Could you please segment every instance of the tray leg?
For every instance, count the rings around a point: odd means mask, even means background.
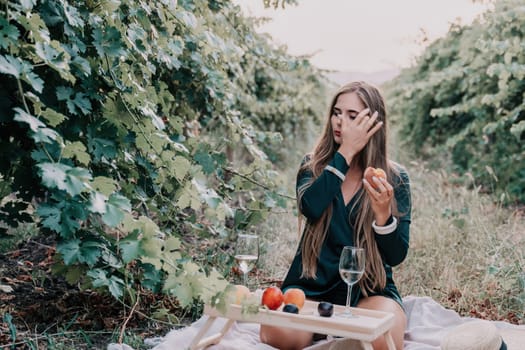
[[[396,347],[394,342],[390,331],[387,331],[384,335],[387,346],[389,350],[396,350]]]
[[[216,319],[216,317],[213,317],[209,316],[209,317],[205,324],[203,325],[190,344],[190,349],[193,350],[199,349],[202,345],[200,341],[200,340],[203,336],[208,330]]]
[[[366,350],[374,350],[372,344],[370,342],[364,341],[362,339],[361,344],[363,349]]]
[[[228,320],[219,333],[209,336],[201,340],[202,337],[210,327],[216,319],[216,317],[210,317],[201,329],[194,338],[194,339],[190,345],[190,349],[193,350],[202,349],[210,345],[218,343],[226,333],[235,321],[231,319]]]

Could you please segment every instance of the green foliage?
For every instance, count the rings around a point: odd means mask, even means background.
[[[495,2],[494,9],[485,13],[483,17],[467,27],[452,26],[447,36],[431,44],[419,58],[416,65],[403,71],[398,78],[388,85],[388,101],[407,147],[423,156],[449,155],[457,171],[463,173],[468,172],[487,190],[503,197],[505,202],[525,202],[525,105],[524,101],[525,85],[525,5],[520,0],[501,0]]]
[[[255,31],[256,20],[240,17],[240,10],[228,1],[212,0],[182,1],[72,1],[10,1],[0,8],[0,83],[0,185],[1,197],[14,194],[13,200],[3,200],[0,209],[0,221],[12,226],[24,221],[37,223],[43,232],[57,232],[59,239],[57,250],[61,259],[52,269],[85,287],[104,288],[117,298],[132,297],[138,286],[175,295],[183,307],[198,300],[209,301],[226,288],[225,273],[203,265],[191,253],[195,241],[211,236],[231,239],[237,231],[262,221],[274,207],[288,205],[281,193],[285,186],[276,181],[275,172],[283,163],[282,136],[290,143],[304,133],[307,123],[320,114],[319,102],[324,101],[325,83],[318,72],[304,58],[293,58]]]

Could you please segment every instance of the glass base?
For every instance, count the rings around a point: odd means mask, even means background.
[[[347,310],[340,312],[336,314],[338,317],[345,318],[358,318],[359,316],[355,314],[350,311],[345,311]]]

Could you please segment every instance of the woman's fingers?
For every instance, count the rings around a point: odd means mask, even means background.
[[[376,123],[372,128],[368,130],[367,135],[369,138],[373,135],[382,127],[383,123],[381,120],[380,122]]]
[[[373,201],[389,202],[393,195],[393,188],[387,180],[383,178],[379,178],[374,176],[371,180],[375,183],[373,187],[366,179],[363,179],[363,183],[365,188]]]
[[[370,110],[369,108],[365,108],[357,115],[354,121],[356,125],[365,127],[363,128],[368,131],[370,136],[374,134],[380,127],[381,126],[377,127],[378,125],[382,125],[382,122],[376,123],[378,116],[378,112],[376,111],[370,115],[369,114]]]
[[[369,115],[370,110],[369,108],[365,108],[358,113],[355,119],[356,124],[359,125],[366,121],[370,118]]]
[[[368,124],[366,124],[369,129],[374,125],[378,117],[378,113],[376,110],[372,115],[372,116],[368,118],[367,122],[366,123]]]
[[[374,176],[373,179],[377,186],[376,187],[379,193],[384,194],[389,198],[392,197],[393,193],[393,188],[391,184],[384,178],[379,177],[379,178]]]
[[[393,195],[393,186],[389,183],[386,180],[386,179],[381,178],[381,181],[383,181],[385,185],[386,191],[389,197],[392,197]]]

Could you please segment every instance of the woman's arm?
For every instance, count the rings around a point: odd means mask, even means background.
[[[320,218],[323,213],[341,189],[341,185],[344,179],[344,174],[346,174],[348,167],[346,160],[340,153],[336,153],[333,158],[317,179],[314,180],[304,191],[299,203],[301,213],[309,219],[314,221]],[[296,185],[297,195],[299,198],[299,189],[310,181],[313,175],[309,170],[298,173]]]

